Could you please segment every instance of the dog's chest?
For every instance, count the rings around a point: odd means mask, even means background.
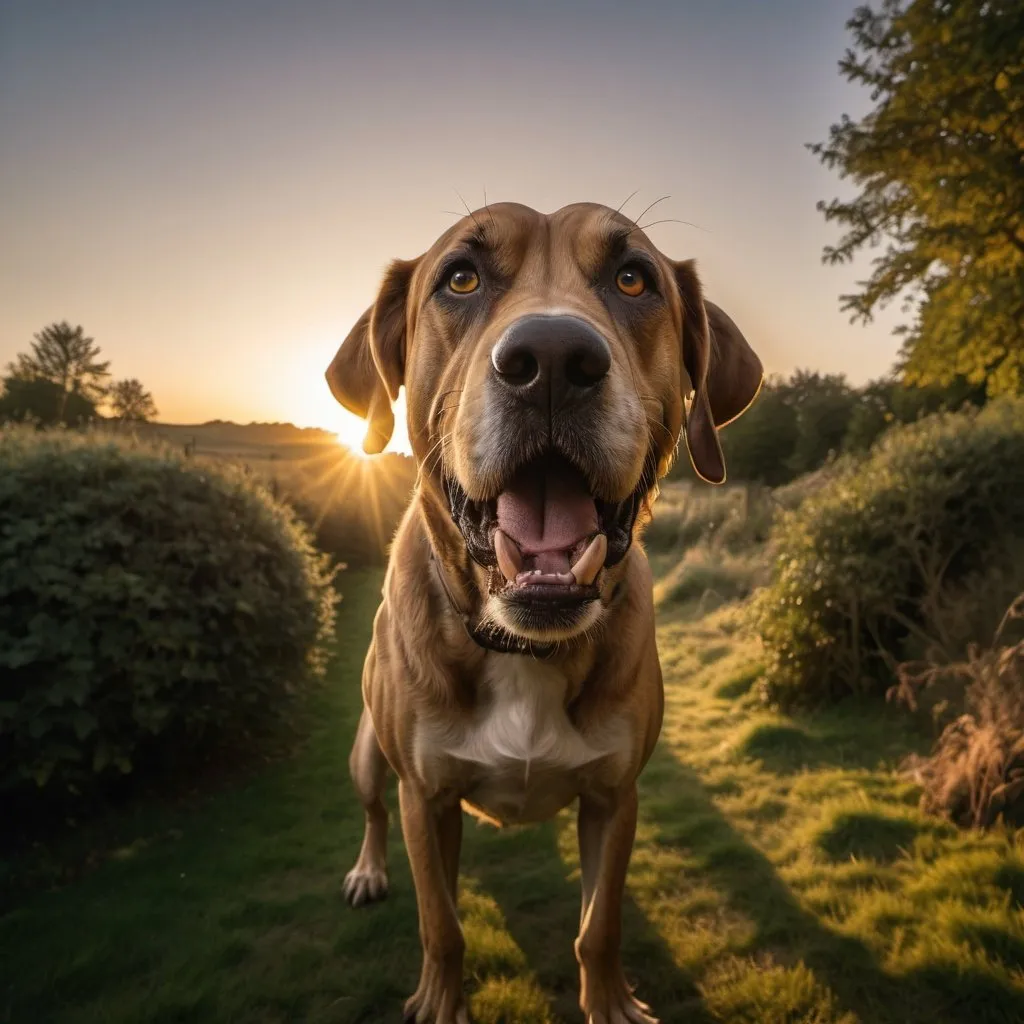
[[[456,726],[445,729],[428,728],[416,746],[422,770],[439,783],[438,788],[454,790],[467,804],[503,824],[545,820],[567,805],[625,751],[625,731],[621,722],[605,722],[600,730],[584,735],[572,723],[565,707],[569,682],[559,670],[525,656],[489,655],[480,684],[476,709]]]

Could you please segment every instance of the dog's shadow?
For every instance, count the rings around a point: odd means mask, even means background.
[[[641,861],[652,849],[659,858],[677,853],[700,863],[699,870],[680,870],[680,876],[715,889],[726,909],[750,923],[749,936],[731,951],[744,963],[774,964],[782,970],[800,963],[811,971],[828,1006],[829,1017],[814,1016],[821,1008],[784,1019],[854,1019],[875,1024],[957,1024],[1024,1020],[1024,997],[967,965],[947,974],[928,967],[895,975],[886,971],[873,951],[860,940],[833,930],[802,905],[767,857],[747,841],[718,808],[697,774],[680,763],[663,741],[649,767],[662,794],[668,785],[673,793],[672,823],[644,814],[644,784],[641,778],[641,838],[633,861]],[[462,862],[468,891],[488,896],[497,904],[509,935],[522,952],[529,972],[543,991],[549,1015],[559,1021],[578,1022],[578,974],[572,947],[579,918],[579,888],[574,855],[564,855],[572,825],[565,816],[544,826],[504,831],[467,824]],[[627,889],[623,911],[623,960],[627,977],[664,1024],[698,1024],[727,1019],[704,1004],[695,977],[680,967],[656,926]],[[536,1019],[511,1011],[486,1017],[495,1021],[523,1021]],[[738,1010],[741,1020],[759,1019],[754,1005]],[[701,957],[702,970],[714,967],[714,954]],[[487,969],[475,971],[477,986],[487,981]],[[667,903],[657,910],[663,920],[673,912]]]
[[[556,821],[520,829],[497,830],[485,825],[476,826],[467,819],[462,859],[464,919],[467,888],[470,904],[480,896],[489,897],[498,905],[505,929],[524,956],[527,969],[544,996],[550,1016],[561,1023],[580,1021],[578,968],[573,949],[580,913],[580,892],[577,868],[559,850],[571,831],[575,843],[575,827],[565,815]],[[636,986],[636,993],[665,1024],[676,1021],[692,1024],[709,1024],[713,1019],[705,1009],[693,978],[678,966],[669,948],[627,889],[623,906],[624,966],[627,979]],[[487,1015],[488,1020],[526,1021],[534,1018],[519,1016],[510,1006],[508,1014]],[[486,964],[475,972],[478,983],[488,981]],[[472,930],[471,918],[465,923]]]
[[[848,1013],[873,1024],[958,1024],[962,1022],[1004,1024],[1024,1020],[1024,997],[1019,990],[1010,990],[981,968],[965,962],[943,970],[932,964],[894,974],[886,971],[874,952],[857,938],[834,931],[802,905],[768,858],[741,834],[718,808],[697,774],[679,762],[666,743],[658,748],[649,767],[661,774],[660,789],[669,778],[675,795],[673,809],[687,829],[656,827],[657,841],[667,846],[682,845],[702,862],[702,876],[723,896],[730,909],[745,916],[755,928],[745,953],[752,957],[781,952],[785,961],[803,963],[830,994],[836,1020]]]

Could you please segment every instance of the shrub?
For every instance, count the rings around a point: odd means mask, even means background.
[[[886,434],[865,460],[848,461],[794,510],[781,515],[772,541],[776,556],[772,581],[755,599],[754,614],[768,659],[764,696],[774,703],[814,702],[852,692],[884,692],[898,663],[916,656],[933,641],[946,593],[1001,559],[1024,535],[1024,404],[1007,400],[976,411],[937,415]]]
[[[892,424],[904,424],[914,422],[927,415],[941,411],[955,411],[969,404],[979,407],[985,404],[986,390],[984,381],[974,384],[959,376],[946,385],[908,386],[895,379],[881,379],[870,382],[859,391],[843,443],[844,450],[851,452],[866,452]]]
[[[325,558],[313,550],[305,530],[253,480],[235,469],[194,463],[168,452],[100,437],[14,428],[0,433],[0,791],[17,791],[30,781],[51,794],[85,793],[134,768],[172,760],[175,768],[213,742],[248,742],[286,717],[290,701],[323,667],[335,601]]]
[[[801,505],[807,498],[823,489],[839,474],[851,466],[851,457],[846,455],[815,471],[802,475],[795,480],[772,491],[772,497],[777,509],[792,511]]]
[[[912,423],[931,413],[956,410],[968,403],[980,407],[986,400],[985,383],[973,384],[961,377],[954,377],[948,385],[910,386],[891,377],[873,381],[858,389],[851,388],[843,377],[797,369],[789,378],[769,377],[751,410],[722,430],[721,439],[730,481],[756,481],[776,488],[824,465],[841,453],[864,453],[894,424]],[[674,479],[689,479],[690,470],[685,458],[677,461],[670,475]]]
[[[965,712],[946,726],[929,757],[911,757],[905,767],[923,789],[922,808],[942,815],[964,826],[985,827],[1002,815],[1020,821],[1024,807],[1024,639],[1008,645],[1009,627],[1024,620],[1024,594],[1020,595],[1007,611],[988,649],[971,644],[965,661],[901,665],[898,684],[889,694],[916,709],[921,691],[955,682],[966,682]]]

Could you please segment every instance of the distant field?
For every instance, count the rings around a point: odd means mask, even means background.
[[[320,546],[338,559],[353,564],[383,563],[390,540],[408,500],[415,480],[415,467],[412,459],[393,453],[366,459],[344,447],[333,434],[312,428],[301,429],[289,424],[236,424],[217,421],[198,425],[139,424],[132,429],[139,439],[160,442],[196,457],[236,463],[265,478],[274,490],[291,501],[315,532]]]
[[[187,447],[199,455],[250,461],[255,464],[302,461],[333,455],[348,456],[334,435],[322,430],[298,428],[290,424],[252,424],[246,425],[214,421],[208,423],[193,425],[146,423],[133,426],[134,433],[141,438],[158,440],[183,450]]]

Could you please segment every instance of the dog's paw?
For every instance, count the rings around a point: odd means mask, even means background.
[[[648,1006],[637,999],[629,993],[625,993],[614,1005],[609,1005],[603,1009],[591,1010],[586,1017],[587,1024],[659,1024],[658,1019],[650,1015]]]
[[[651,1014],[650,1007],[636,998],[620,971],[605,977],[594,972],[587,976],[581,996],[581,1004],[587,1024],[659,1024],[658,1019]]]
[[[406,1004],[403,1019],[404,1024],[472,1024],[468,1011],[465,1005],[461,1003],[450,1012],[435,1012],[428,1007],[413,1003],[412,997]]]
[[[358,863],[346,876],[342,888],[344,897],[352,907],[357,907],[384,899],[388,892],[388,880],[386,868]]]
[[[588,1014],[586,1018],[587,1024],[659,1024],[658,1018],[652,1017],[647,1013],[648,1007],[633,997],[627,996],[628,1003],[622,1006],[611,1009],[606,1012],[599,1011]]]
[[[426,959],[424,963],[419,985],[416,992],[405,1002],[403,1024],[471,1024],[471,1019],[464,1001],[461,980],[461,958],[457,964],[446,964]]]

